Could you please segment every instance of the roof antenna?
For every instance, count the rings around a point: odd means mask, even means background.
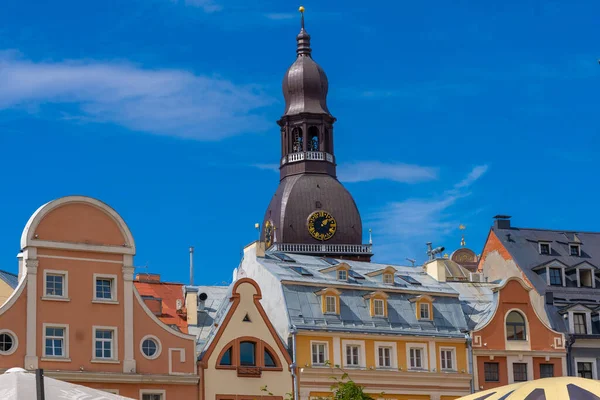
[[[372,237],[372,229],[369,229],[369,244],[373,245],[371,244],[373,244]]]
[[[189,247],[190,263],[190,285],[191,287],[194,283],[194,272],[193,259],[194,247],[192,246]]]
[[[410,262],[411,262],[413,268],[415,265],[416,261],[415,259],[407,258],[405,259]]]

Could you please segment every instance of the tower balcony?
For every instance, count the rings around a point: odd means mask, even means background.
[[[270,252],[298,253],[299,254],[317,254],[340,255],[372,255],[372,244],[307,244],[285,243],[275,243],[267,250]]]
[[[297,152],[288,154],[283,156],[281,160],[281,165],[283,165],[303,161],[323,161],[328,162],[332,164],[334,163],[334,156],[330,153],[318,151],[305,151],[303,152]]]

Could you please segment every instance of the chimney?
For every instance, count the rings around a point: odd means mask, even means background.
[[[437,282],[446,282],[446,268],[445,264],[444,259],[435,259],[425,262],[424,269],[426,270],[427,274],[434,278]]]
[[[192,246],[189,247],[190,261],[190,283],[188,284],[193,285],[194,283],[194,272],[193,259],[194,247]]]
[[[207,294],[203,292],[202,294],[201,292],[198,298],[198,311],[200,312],[204,312],[205,310],[205,301],[207,300],[208,296]]]
[[[511,216],[505,215],[497,215],[493,217],[495,219],[494,224],[494,228],[499,229],[510,229],[511,227],[510,220]]]
[[[134,279],[140,282],[145,282],[147,283],[152,282],[159,283],[160,281],[160,274],[144,273],[138,273]]]
[[[197,317],[198,307],[198,288],[196,287],[187,286],[184,288],[185,298],[185,304],[187,312],[187,321],[188,325],[197,325],[198,321],[198,315]]]
[[[549,291],[545,293],[545,303],[549,305],[553,305],[554,301],[553,292]]]

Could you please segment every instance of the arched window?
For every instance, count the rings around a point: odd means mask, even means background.
[[[292,133],[293,141],[292,152],[302,152],[303,150],[303,136],[302,129],[297,127],[293,129]]]
[[[319,151],[319,131],[317,127],[313,126],[311,126],[308,131],[310,140],[309,147],[309,151]]]
[[[516,311],[511,311],[508,315],[506,319],[506,332],[507,340],[526,340],[526,324],[524,316],[520,313]]]
[[[229,347],[223,354],[219,362],[219,365],[224,366],[231,366],[232,364],[232,347]]]
[[[256,344],[257,343],[246,341],[240,343],[240,365],[245,366],[256,366]]]
[[[265,349],[264,352],[264,367],[271,368],[273,368],[277,366],[277,365],[274,358],[271,354],[271,352],[267,349]]]

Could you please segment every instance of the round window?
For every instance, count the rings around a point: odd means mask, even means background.
[[[11,354],[16,348],[16,341],[13,335],[5,331],[0,333],[0,353],[5,354]]]
[[[159,347],[157,342],[153,339],[147,338],[149,339],[144,339],[142,343],[142,351],[145,356],[149,358],[153,358],[158,356],[158,351]]]

